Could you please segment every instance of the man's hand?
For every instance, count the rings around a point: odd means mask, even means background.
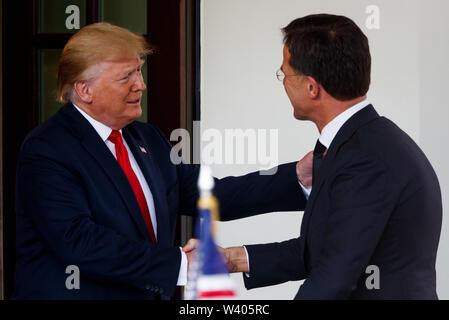
[[[187,258],[188,262],[188,270],[190,270],[191,263],[193,262],[194,256],[199,242],[198,239],[197,239],[191,238],[182,249],[183,252],[186,253]]]
[[[248,273],[249,269],[246,252],[244,247],[232,247],[224,249],[224,254],[229,271],[233,273],[238,272],[243,272]]]
[[[312,151],[308,153],[296,164],[296,171],[298,179],[302,185],[306,188],[311,187],[312,185],[312,180],[313,158],[313,151]]]

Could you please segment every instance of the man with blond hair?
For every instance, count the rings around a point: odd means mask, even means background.
[[[185,253],[173,245],[177,216],[181,214],[196,215],[198,166],[170,162],[171,147],[159,129],[151,125],[135,121],[142,114],[141,105],[142,92],[146,89],[141,72],[145,56],[151,51],[144,38],[125,29],[105,23],[88,25],[74,35],[64,48],[58,67],[58,100],[67,103],[51,118],[28,135],[20,152],[17,175],[16,197],[17,221],[17,250],[15,299],[168,299],[173,296],[176,285],[185,285],[188,262],[192,252]],[[305,206],[305,198],[296,179],[295,162],[279,166],[276,175],[261,175],[257,172],[241,177],[229,177],[216,181],[215,192],[220,200],[222,220],[229,220],[267,212],[299,210]]]

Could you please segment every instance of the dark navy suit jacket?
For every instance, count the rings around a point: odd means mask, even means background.
[[[173,246],[177,218],[179,214],[196,215],[198,166],[185,164],[175,165],[170,160],[171,146],[158,129],[152,125],[134,122],[123,129],[123,134],[152,191],[157,217],[157,244],[152,244],[147,231],[136,199],[126,177],[115,158],[92,126],[72,105],[68,104],[26,138],[19,157],[16,190],[17,224],[17,246],[16,281],[14,297],[18,299],[139,299],[168,298],[173,295],[178,276],[181,258],[179,248]],[[295,172],[295,163],[280,165],[275,175],[250,174],[240,177],[228,177],[216,181],[215,192],[220,202],[222,220],[229,220],[267,212],[299,210],[305,203],[305,199],[298,185]],[[80,289],[67,289],[66,280],[71,274],[64,273],[69,265],[78,266],[80,273]],[[147,153],[143,153],[140,147],[146,148]]]
[[[314,183],[310,197],[306,205],[299,238],[279,243],[247,246],[250,264],[250,278],[244,277],[246,288],[252,288],[276,284],[291,280],[306,279],[296,295],[296,299],[437,299],[435,263],[442,221],[442,205],[440,187],[435,173],[426,157],[413,140],[388,119],[379,116],[371,105],[351,117],[340,129],[330,146]],[[374,288],[376,273],[380,281],[380,289]],[[367,266],[378,266],[378,274]]]

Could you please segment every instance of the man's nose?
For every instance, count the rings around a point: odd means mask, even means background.
[[[143,76],[142,74],[138,74],[134,83],[133,87],[133,91],[142,91],[146,90],[146,86],[144,81]]]

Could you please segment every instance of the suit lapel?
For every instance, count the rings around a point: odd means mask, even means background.
[[[367,106],[352,116],[340,129],[329,147],[318,175],[316,184],[314,185],[305,209],[303,221],[301,228],[301,234],[305,240],[307,234],[315,203],[319,195],[325,181],[334,165],[340,148],[347,140],[351,138],[358,129],[368,123],[380,117],[371,104]]]
[[[133,191],[123,171],[115,158],[99,135],[86,119],[70,104],[64,107],[63,114],[68,118],[67,124],[72,128],[72,132],[80,139],[83,146],[90,155],[97,160],[99,167],[105,172],[120,195],[137,227],[141,234],[150,242],[151,239],[145,225],[140,208]]]
[[[169,222],[168,217],[165,191],[166,189],[163,178],[160,173],[161,172],[151,153],[150,147],[139,134],[133,123],[122,130],[124,137],[140,168],[150,188],[152,194],[156,212],[157,222],[157,235],[158,243],[168,245],[170,241]],[[146,151],[147,152],[143,152],[142,148]]]

